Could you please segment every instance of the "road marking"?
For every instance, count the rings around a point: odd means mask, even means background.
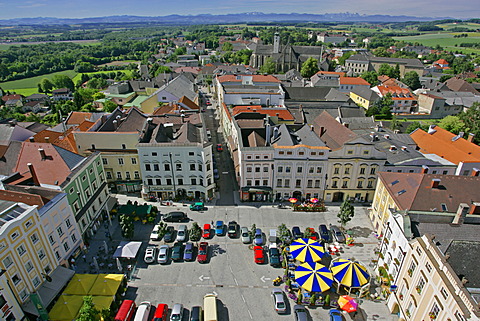
[[[247,307],[247,310],[251,319],[253,320],[253,317],[249,309]]]
[[[264,284],[267,280],[268,281],[272,279],[264,276],[263,275],[260,279]]]
[[[202,274],[199,278],[199,280],[203,282],[205,280],[207,280],[211,278],[203,275]]]

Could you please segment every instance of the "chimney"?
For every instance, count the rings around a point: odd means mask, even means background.
[[[325,127],[321,126],[323,127],[320,127],[320,132],[319,133],[320,135],[318,136],[322,137],[325,133],[326,132]]]
[[[439,188],[439,187],[441,180],[439,179],[432,179],[431,184],[431,188]]]
[[[469,208],[468,204],[464,203],[460,203],[455,216],[451,224],[454,225],[459,225],[463,224],[463,222],[466,216],[467,212]]]
[[[473,142],[473,140],[475,136],[475,134],[474,133],[470,133],[467,138],[467,141],[472,142]]]
[[[390,139],[390,135],[386,134],[384,136],[385,139]]]
[[[113,120],[113,123],[112,121],[115,131],[118,127],[118,123],[117,120]]]
[[[265,126],[266,132],[266,145],[269,146],[271,142],[271,124],[270,126],[269,122],[267,117]]]
[[[395,145],[391,145],[389,149],[390,152],[396,151],[397,149]]]
[[[476,168],[474,168],[473,167],[471,176],[480,176],[480,169]]]
[[[420,173],[425,174],[427,174],[429,169],[428,166],[424,165],[422,165],[422,169]]]
[[[470,214],[480,214],[480,202],[473,202],[470,207],[469,215]]]
[[[464,132],[459,132],[459,135],[458,133],[459,138],[463,138],[464,134]]]
[[[430,125],[428,130],[428,134],[433,134],[437,131],[435,129],[436,125]]]
[[[304,105],[300,104],[298,109],[299,109],[300,112],[304,111],[303,110],[303,106]]]
[[[32,175],[33,182],[35,186],[40,186],[40,183],[37,176],[33,166],[31,163],[27,163],[27,166],[29,170],[31,175]]]
[[[310,125],[311,131],[314,131],[315,129],[316,128],[312,125]]]
[[[349,124],[347,123],[342,124],[347,128],[349,128]]]
[[[44,149],[40,148],[38,150],[41,156],[41,159],[44,160],[47,158],[46,154]]]
[[[46,143],[50,143],[50,137],[45,137],[45,141]]]
[[[32,136],[30,137],[29,138],[30,143],[31,142],[35,142],[35,140],[33,136]]]

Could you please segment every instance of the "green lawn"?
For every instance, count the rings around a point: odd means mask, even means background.
[[[467,53],[480,53],[480,49],[467,48],[459,47],[461,43],[480,43],[480,33],[475,33],[471,32],[467,38],[454,38],[455,33],[438,33],[432,34],[432,33],[421,35],[416,36],[412,36],[394,37],[395,40],[410,42],[417,42],[423,45],[433,47],[439,45],[444,48],[451,51],[457,51]]]
[[[70,78],[74,78],[78,73],[72,70],[63,71],[44,75],[29,78],[18,80],[1,83],[1,87],[5,90],[13,90],[37,88],[37,84],[44,78],[51,79],[56,75],[66,75],[70,77]]]
[[[459,23],[455,23],[439,24],[437,26],[446,30],[459,27],[462,28],[478,29],[480,28],[480,24],[474,23],[468,23],[463,22]]]

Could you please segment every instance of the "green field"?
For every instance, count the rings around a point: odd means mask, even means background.
[[[454,28],[460,27],[474,29],[480,29],[480,24],[475,23],[471,23],[462,22],[458,23],[454,23],[442,24],[438,24],[437,26],[446,30],[448,30]]]
[[[70,77],[70,78],[74,78],[78,73],[72,70],[68,70],[44,75],[29,78],[1,83],[0,86],[5,90],[31,89],[32,88],[37,89],[37,85],[43,78],[52,79],[56,75],[66,75]]]
[[[410,36],[394,37],[395,40],[401,41],[412,42],[412,43],[417,42],[423,45],[433,47],[439,45],[445,49],[452,51],[457,51],[467,53],[475,53],[480,54],[480,49],[459,47],[461,43],[480,43],[480,32],[469,32],[467,38],[454,38],[454,35],[459,33],[443,33],[427,34],[415,36]]]

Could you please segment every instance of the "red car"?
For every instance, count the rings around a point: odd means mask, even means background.
[[[208,255],[208,243],[206,242],[201,242],[199,245],[198,253],[197,257],[197,261],[200,263],[204,263],[207,261]]]
[[[309,238],[313,240],[318,240],[317,234],[315,230],[313,229],[315,228],[311,228],[309,227],[306,229],[310,232],[311,236]]]
[[[255,263],[260,264],[266,263],[265,262],[265,256],[264,252],[263,247],[259,246],[255,246],[254,249],[254,259]]]
[[[210,239],[212,235],[211,234],[211,225],[209,224],[204,224],[203,228],[203,232],[202,237],[205,239]]]
[[[223,148],[221,144],[217,144],[216,149],[218,152],[222,152],[223,150]]]

